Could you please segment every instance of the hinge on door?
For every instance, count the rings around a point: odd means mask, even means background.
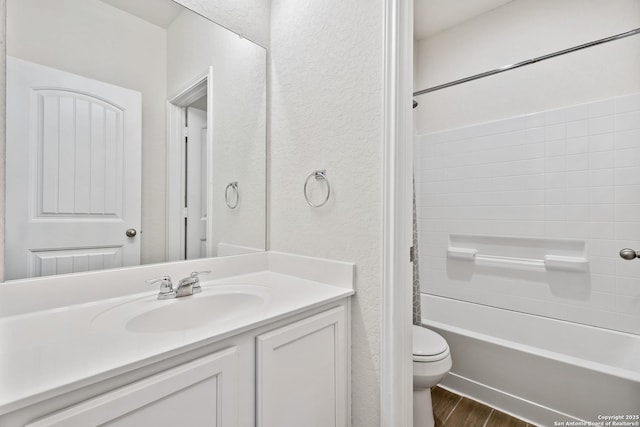
[[[184,127],[183,130],[183,135],[184,137],[188,137],[189,129],[188,127]]]
[[[185,207],[183,209],[183,216],[184,218],[188,218],[188,209],[189,208]]]
[[[409,252],[409,258],[412,263],[415,261],[415,247],[413,246],[411,246]]]

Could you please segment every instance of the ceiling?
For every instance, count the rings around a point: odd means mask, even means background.
[[[423,39],[479,15],[501,6],[514,0],[414,0],[414,38]],[[122,0],[100,0],[161,27],[166,28],[183,8],[173,1],[161,0],[146,0],[142,1]]]
[[[487,12],[508,3],[513,0],[414,0],[414,35],[415,39],[422,39],[459,24],[473,17]]]
[[[122,0],[100,0],[103,2],[120,9],[146,21],[166,29],[169,25],[184,8],[173,1],[161,0],[146,0],[142,1]]]

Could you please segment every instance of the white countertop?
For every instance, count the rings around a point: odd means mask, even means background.
[[[341,284],[329,284],[301,277],[297,268],[279,268],[287,258],[277,253],[277,262],[269,263],[270,270],[235,275],[210,281],[202,281],[203,292],[183,299],[205,296],[217,287],[232,284],[255,285],[266,288],[267,301],[258,308],[225,322],[214,322],[195,328],[168,332],[140,333],[128,331],[119,321],[105,322],[99,315],[128,301],[143,298],[163,303],[153,298],[158,290],[110,298],[0,317],[0,415],[78,388],[229,337],[297,313],[352,295],[354,290]],[[321,267],[323,262],[302,258],[301,269]],[[342,263],[340,274],[348,270],[348,264]],[[311,270],[308,277],[319,278]],[[273,270],[287,270],[287,274]]]

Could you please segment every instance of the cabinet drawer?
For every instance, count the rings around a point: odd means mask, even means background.
[[[236,427],[238,414],[237,347],[231,347],[104,394],[42,418],[25,427],[76,427],[105,426],[114,427],[167,426],[186,425],[192,427]]]

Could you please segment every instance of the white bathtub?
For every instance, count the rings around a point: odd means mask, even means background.
[[[449,344],[453,360],[452,372],[441,382],[445,388],[488,404],[527,421],[543,426],[558,426],[560,422],[573,421],[606,422],[608,416],[624,416],[618,422],[627,421],[640,424],[640,352],[640,336],[598,328],[429,295],[421,294],[423,324],[443,336]]]

